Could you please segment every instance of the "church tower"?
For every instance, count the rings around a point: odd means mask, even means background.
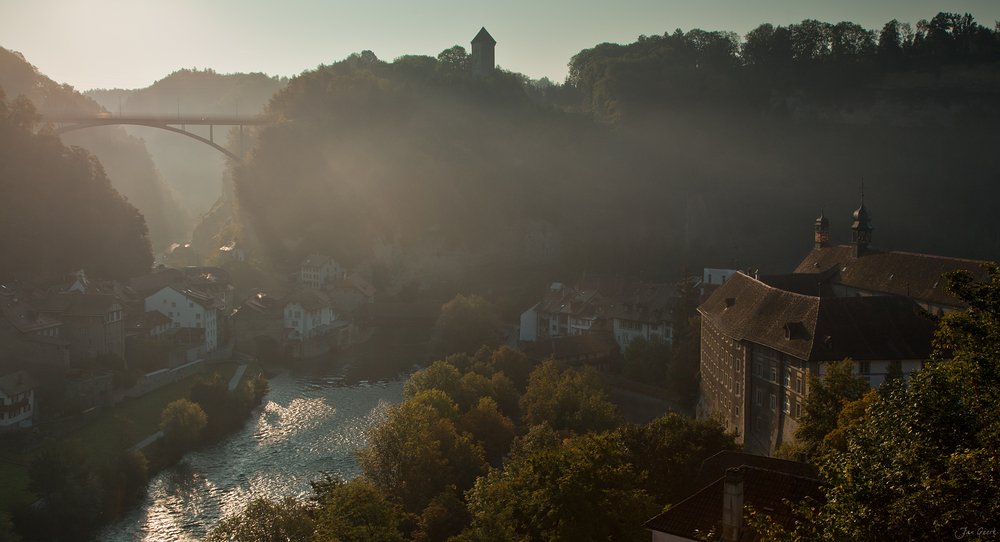
[[[474,76],[485,77],[492,75],[495,67],[495,48],[496,42],[483,26],[480,31],[471,42],[472,50],[471,58],[472,68],[472,73]]]
[[[873,228],[871,225],[872,216],[869,210],[864,206],[863,192],[861,205],[854,213],[854,223],[852,226],[852,255],[855,257],[861,257],[871,246]]]
[[[821,216],[815,220],[815,249],[825,248],[829,243],[829,222],[822,211]]]

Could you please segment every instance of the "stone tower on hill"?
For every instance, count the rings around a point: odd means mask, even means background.
[[[471,43],[472,47],[472,72],[474,76],[487,77],[493,74],[495,63],[495,48],[496,42],[483,26]]]

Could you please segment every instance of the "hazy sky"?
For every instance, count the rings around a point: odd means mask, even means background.
[[[931,18],[940,11],[971,13],[980,24],[992,27],[1000,17],[1000,0],[619,0],[457,2],[450,0],[401,1],[253,0],[0,0],[0,46],[23,53],[40,71],[60,83],[68,83],[80,90],[95,88],[142,88],[180,68],[212,68],[221,73],[252,72],[290,76],[369,48],[384,61],[406,54],[434,55],[455,44],[466,46],[483,25],[497,41],[496,59],[499,66],[536,78],[565,79],[567,62],[576,52],[603,42],[630,43],[640,35],[660,34],[677,29],[731,30],[743,34],[762,23],[789,24],[810,18],[833,23],[848,20],[874,30],[893,18],[909,23]]]

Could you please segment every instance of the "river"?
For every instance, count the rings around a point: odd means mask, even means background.
[[[323,471],[349,479],[361,474],[353,452],[366,444],[366,431],[381,420],[390,406],[401,402],[404,381],[423,359],[423,349],[382,347],[366,345],[338,356],[294,364],[270,379],[270,393],[241,430],[215,445],[186,455],[178,465],[163,470],[151,480],[145,501],[98,535],[98,539],[110,542],[200,540],[224,517],[242,510],[247,502],[258,497],[277,499],[287,495],[307,497],[311,490],[310,481],[319,479]]]

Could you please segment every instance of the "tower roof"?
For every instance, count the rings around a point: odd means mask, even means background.
[[[816,224],[817,226],[821,226],[828,227],[829,223],[829,220],[825,217],[825,213],[823,212],[822,211],[820,217],[816,219]]]
[[[487,43],[493,45],[497,43],[483,26],[478,34],[474,37],[471,43]]]
[[[872,230],[870,223],[872,219],[872,213],[865,207],[863,199],[861,205],[854,213],[853,216],[855,221],[851,229],[861,229]]]

